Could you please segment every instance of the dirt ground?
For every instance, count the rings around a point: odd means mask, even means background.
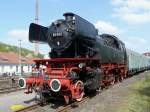
[[[144,107],[140,106],[142,105],[138,105],[138,107],[139,109],[137,109],[137,106],[135,106],[133,109],[132,107],[134,102],[134,106],[135,105],[137,105],[134,101],[135,100],[130,98],[137,98],[137,96],[132,95],[134,94],[138,94],[134,87],[135,86],[137,86],[139,82],[144,81],[146,77],[150,77],[150,71],[148,72],[141,73],[137,75],[132,77],[125,80],[121,83],[117,84],[110,88],[106,90],[85,102],[76,108],[69,110],[72,112],[150,112],[150,108],[147,104],[145,107],[147,109],[140,109]],[[146,90],[148,91],[147,93],[149,97],[148,98],[149,102],[150,101],[150,88],[148,89]],[[139,103],[142,101],[138,101],[140,102],[136,102]],[[150,87],[150,85],[148,86]],[[150,102],[149,103],[150,105]]]

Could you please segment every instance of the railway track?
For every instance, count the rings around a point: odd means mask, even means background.
[[[70,109],[78,107],[78,105],[79,105],[85,102],[86,100],[87,102],[87,98],[88,99],[92,96],[86,96],[79,102],[74,102],[68,105],[60,105],[58,108],[52,109],[52,112],[68,112]],[[33,112],[31,111],[36,112],[36,111],[39,112],[37,111],[41,112],[39,111],[43,109],[38,108],[41,107],[41,105],[37,103],[38,104],[36,104],[29,106],[25,107],[25,108],[15,111],[16,112]],[[93,96],[96,96],[97,95],[103,91],[104,91],[111,87],[111,86],[107,88],[103,88],[103,90],[99,92],[98,92]],[[54,103],[47,103],[43,105],[42,106],[46,106]]]
[[[1,88],[0,90],[0,94],[13,92],[21,90],[24,90],[18,87],[10,87],[8,88]]]
[[[33,104],[35,105],[28,106],[22,109],[15,111],[16,112],[28,112],[33,110],[39,107],[41,105],[39,104]]]
[[[15,76],[17,77],[0,77],[0,86],[1,84],[0,89],[0,94],[14,92],[19,90],[23,90],[22,89],[18,87],[18,82],[17,84],[18,80],[19,77]],[[25,78],[30,77],[28,76],[22,76]]]
[[[31,76],[32,75],[28,75],[26,76],[16,76],[4,77],[0,77],[0,81],[11,80],[12,78],[16,80],[20,78],[20,77],[27,78]]]
[[[78,102],[74,102],[59,109],[54,112],[67,112],[68,110],[78,106],[79,105],[83,103],[88,99],[90,98],[88,97],[84,97],[82,101]]]
[[[68,105],[62,106],[61,105],[59,109],[53,109],[53,112],[66,112],[70,109],[75,107],[80,104],[85,102],[86,100],[87,98],[88,100],[88,97],[84,97],[82,101],[78,102],[74,102]],[[34,111],[34,110],[39,108],[40,106],[41,108],[41,105],[37,103],[38,104],[36,104],[22,108],[22,109],[15,111],[16,112],[30,112]],[[46,104],[42,106],[45,106],[51,104],[49,103]],[[35,110],[38,111],[40,110]]]

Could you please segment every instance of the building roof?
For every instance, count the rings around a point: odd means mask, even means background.
[[[150,57],[150,52],[145,52],[147,53],[143,53],[143,55]]]
[[[19,64],[19,55],[15,53],[12,52],[8,53],[0,52],[0,64]],[[35,60],[33,58],[25,57],[22,56],[21,59],[21,63],[24,64],[34,64],[33,60]]]

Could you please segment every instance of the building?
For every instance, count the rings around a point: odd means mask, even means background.
[[[143,53],[143,55],[150,57],[150,52],[145,52],[147,53]]]
[[[32,72],[32,67],[34,63],[33,60],[33,58],[25,57],[21,57],[21,66],[20,68],[19,61],[19,55],[12,52],[10,53],[6,53],[0,52],[0,75],[2,75],[11,76],[15,74],[16,75],[18,74],[19,75],[21,71],[23,74],[27,74]]]

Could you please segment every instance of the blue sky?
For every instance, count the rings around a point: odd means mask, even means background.
[[[63,12],[73,12],[88,20],[92,23],[99,29],[99,33],[108,33],[116,35],[120,39],[125,43],[127,47],[141,53],[148,51],[150,51],[150,45],[149,43],[150,39],[149,34],[150,36],[150,0],[88,0],[39,0],[40,5],[39,6],[39,24],[46,26],[49,26],[51,22],[57,19],[63,18]],[[1,1],[0,8],[0,24],[1,28],[0,29],[0,42],[7,43],[18,46],[19,44],[18,39],[22,39],[22,46],[29,49],[34,50],[34,45],[28,42],[28,29],[30,22],[34,22],[35,14],[35,0],[5,0]],[[46,45],[41,44],[40,47],[40,52],[44,53],[44,54],[48,53],[50,48]]]

